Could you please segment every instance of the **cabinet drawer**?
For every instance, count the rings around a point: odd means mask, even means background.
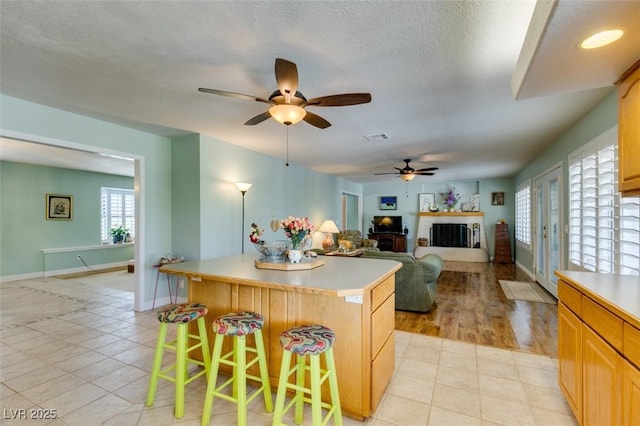
[[[633,364],[638,368],[640,368],[640,331],[626,322],[624,325],[624,348],[623,352],[626,358]]]
[[[376,356],[372,363],[371,388],[371,410],[375,411],[379,403],[394,372],[395,366],[395,344],[394,337],[392,334],[386,342],[380,351],[377,357]]]
[[[582,298],[583,321],[600,335],[605,340],[617,350],[623,352],[623,322],[624,321],[584,295]]]
[[[576,290],[564,281],[560,280],[558,284],[558,299],[563,303],[578,316],[581,317],[582,315],[582,294]]]
[[[395,292],[395,274],[389,277],[382,282],[372,290],[372,311],[375,311],[391,294]]]
[[[391,296],[373,313],[372,318],[371,332],[372,334],[371,351],[372,349],[371,357],[375,358],[382,347],[394,331],[395,321],[395,297]]]

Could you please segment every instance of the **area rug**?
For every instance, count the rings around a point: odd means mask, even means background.
[[[553,304],[558,303],[550,296],[535,282],[522,282],[516,281],[498,280],[504,293],[507,298],[513,300],[519,300]]]

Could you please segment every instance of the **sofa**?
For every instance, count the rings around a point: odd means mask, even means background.
[[[429,254],[417,259],[412,255],[408,253],[404,253],[381,251],[376,252],[366,251],[362,254],[362,258],[383,259],[395,260],[403,264],[402,268],[397,271],[395,277],[395,310],[401,310],[421,312],[426,312],[430,310],[434,303],[437,292],[437,282],[443,266],[443,259],[437,254]]]

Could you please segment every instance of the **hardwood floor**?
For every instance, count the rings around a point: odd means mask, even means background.
[[[504,295],[497,280],[531,281],[528,276],[515,266],[489,263],[451,262],[447,261],[438,281],[438,292],[433,309],[426,313],[399,311],[395,313],[396,329],[501,348],[511,349],[557,357],[557,304],[551,304],[509,300]]]

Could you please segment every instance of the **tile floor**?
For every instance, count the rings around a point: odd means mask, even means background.
[[[186,415],[181,419],[173,419],[173,394],[171,384],[161,381],[154,407],[144,406],[158,323],[152,312],[136,313],[132,311],[134,293],[100,286],[105,277],[82,277],[71,279],[46,278],[0,284],[0,402],[3,425],[53,424],[58,425],[199,425],[205,387],[205,378],[191,384],[186,393]],[[575,421],[561,395],[557,383],[557,360],[547,357],[396,331],[396,371],[380,405],[372,417],[363,423],[346,418],[344,424],[348,426],[365,424],[371,426],[396,425],[576,425]],[[216,400],[210,425],[235,425],[236,418],[233,404]],[[271,417],[263,411],[261,401],[252,402],[249,420],[250,425],[270,425]],[[15,419],[24,413],[29,418],[31,408],[56,409],[56,420]]]

